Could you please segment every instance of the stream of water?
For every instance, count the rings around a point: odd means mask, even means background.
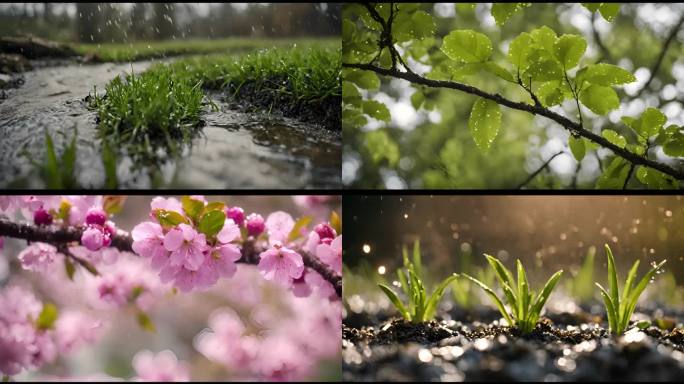
[[[252,113],[243,113],[232,110],[216,95],[210,96],[219,107],[219,111],[212,111],[207,107],[202,117],[206,124],[183,158],[163,164],[161,172],[131,171],[133,164],[129,158],[120,159],[117,171],[120,188],[341,188],[341,136],[312,125],[302,123],[295,120]],[[27,152],[40,163],[45,157],[44,130],[48,131],[54,139],[58,154],[77,127],[78,132],[76,177],[81,186],[98,188],[104,184],[104,173],[101,159],[99,141],[96,137],[96,113],[88,109],[83,100],[96,85],[98,92],[103,92],[106,82],[131,70],[139,74],[153,63],[152,61],[121,64],[73,64],[41,68],[25,73],[25,82],[21,87],[8,91],[8,98],[0,103],[0,188],[15,187],[39,188],[43,186],[28,158],[22,153]]]

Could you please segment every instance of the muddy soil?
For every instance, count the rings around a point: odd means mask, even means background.
[[[640,330],[634,326],[620,338],[611,336],[603,323],[586,322],[595,315],[582,311],[550,314],[542,319],[532,333],[523,336],[517,330],[500,324],[495,310],[477,309],[479,313],[491,312],[484,317],[493,317],[498,320],[483,322],[476,320],[458,321],[451,318],[452,311],[441,310],[438,321],[419,324],[412,324],[396,318],[377,324],[355,328],[348,325],[349,312],[343,322],[343,378],[349,381],[618,381],[678,381],[684,373],[684,329],[664,329],[653,326]],[[652,316],[651,311],[635,316]],[[366,318],[384,317],[376,313]],[[676,318],[682,320],[681,313],[676,313]],[[358,312],[354,319],[360,320]]]
[[[261,113],[248,113],[232,110],[231,106],[217,99],[213,99],[221,107],[217,113],[205,107],[205,127],[182,158],[165,164],[160,169],[149,167],[141,171],[134,171],[132,161],[127,158],[120,159],[117,171],[120,188],[171,188],[184,187],[209,188],[341,188],[340,170],[341,164],[341,134],[320,129],[321,126]],[[17,88],[5,90],[5,100],[0,100],[0,161],[4,165],[0,171],[0,188],[39,188],[43,187],[24,152],[41,162],[45,153],[44,134],[46,130],[52,136],[59,153],[76,128],[78,132],[77,151],[77,181],[85,188],[98,188],[104,184],[104,174],[96,131],[96,113],[88,109],[84,100],[95,85],[100,93],[109,80],[132,70],[139,74],[155,61],[128,63],[83,64],[72,61],[67,65],[56,66],[39,62],[30,62],[35,69],[23,73],[23,84]]]

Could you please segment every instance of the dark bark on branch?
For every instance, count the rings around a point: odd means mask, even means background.
[[[640,96],[649,86],[655,77],[661,65],[668,50],[670,45],[678,33],[681,27],[684,22],[684,14],[682,14],[677,24],[673,27],[668,36],[664,42],[660,52],[650,71],[650,74],[648,79],[642,88],[635,94],[635,98]]]
[[[415,84],[419,84],[435,88],[453,89],[481,97],[510,108],[549,118],[559,124],[572,133],[576,134],[613,151],[617,155],[635,165],[640,165],[652,168],[671,176],[680,181],[684,180],[684,171],[675,169],[665,164],[654,161],[613,144],[603,137],[585,129],[578,123],[571,120],[564,116],[543,107],[520,102],[516,102],[505,98],[499,94],[491,94],[469,85],[451,81],[428,79],[417,74],[399,71],[395,69],[387,69],[368,64],[348,63],[342,63],[343,67],[372,71],[378,74],[403,79]]]
[[[521,189],[534,179],[537,175],[547,168],[551,161],[557,157],[558,156],[564,153],[564,151],[560,151],[552,156],[546,161],[535,171],[531,174],[529,176],[525,181],[518,185],[519,186],[515,189]]]
[[[66,244],[74,242],[79,243],[83,230],[71,227],[65,228],[54,226],[37,226],[25,223],[16,223],[0,217],[0,236],[21,239],[33,242],[41,242],[53,245],[62,251]],[[338,296],[342,298],[342,278],[324,264],[316,257],[300,250],[305,265],[319,273],[322,277],[333,285]],[[253,241],[246,241],[242,247],[242,256],[238,263],[252,264],[257,265],[260,259],[259,255],[263,250],[256,246]],[[132,249],[132,239],[126,231],[118,230],[116,235],[112,239],[111,247],[115,247],[120,251],[128,252],[135,254]],[[74,259],[81,264],[78,258]],[[74,255],[66,255],[70,258]]]

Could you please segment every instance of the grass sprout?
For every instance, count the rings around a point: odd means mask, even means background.
[[[605,247],[608,263],[608,291],[598,283],[596,283],[601,292],[606,309],[610,331],[617,336],[623,334],[635,309],[639,297],[661,268],[665,264],[666,260],[664,260],[658,264],[653,264],[651,269],[646,273],[636,285],[634,284],[640,260],[636,260],[629,272],[622,291],[622,295],[620,295],[618,285],[618,276],[613,255],[610,248],[606,243]]]
[[[491,288],[482,282],[467,274],[463,275],[482,288],[493,301],[509,325],[516,327],[524,334],[530,333],[534,328],[540,316],[543,307],[551,293],[557,284],[563,272],[561,269],[552,275],[538,294],[530,289],[526,274],[521,262],[517,259],[517,284],[514,280],[512,273],[495,257],[485,254],[487,260],[494,271],[505,296],[504,297],[510,309],[511,313],[505,307],[504,303]]]
[[[595,272],[595,261],[596,247],[591,245],[588,249],[582,265],[573,278],[568,280],[567,288],[571,295],[571,296],[584,303],[588,302],[594,298],[595,292],[593,284]]]
[[[472,281],[459,275],[459,278],[454,280],[451,285],[451,290],[454,301],[459,304],[462,308],[467,310],[471,309],[480,302],[480,291]],[[460,268],[459,272],[471,274],[476,276],[478,280],[489,286],[493,285],[495,278],[493,269],[483,268],[473,265],[472,258],[472,253],[470,247],[461,247]]]
[[[416,241],[413,248],[412,261],[409,260],[407,249],[404,246],[403,253],[403,257],[404,269],[397,269],[397,273],[403,293],[408,297],[408,304],[404,305],[397,295],[389,286],[379,283],[378,285],[405,319],[414,323],[418,323],[431,320],[433,318],[440,300],[449,284],[457,277],[457,274],[452,274],[438,284],[436,288],[431,295],[427,295],[425,286],[421,280],[423,269],[421,258],[420,247],[419,241]]]

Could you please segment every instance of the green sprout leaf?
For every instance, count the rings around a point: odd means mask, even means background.
[[[491,55],[493,50],[491,41],[486,35],[472,30],[454,30],[444,37],[441,50],[452,60],[467,63],[472,63],[485,62]]]
[[[472,108],[468,124],[473,138],[477,146],[483,151],[487,151],[490,147],[497,135],[501,124],[501,112],[499,104],[490,100],[482,98],[478,98]]]
[[[570,135],[569,140],[569,146],[573,155],[578,162],[583,159],[586,153],[586,148],[585,143],[583,138]]]

